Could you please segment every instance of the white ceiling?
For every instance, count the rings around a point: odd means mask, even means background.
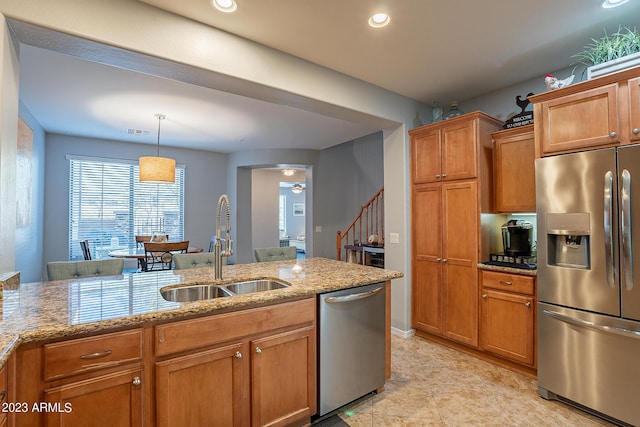
[[[449,0],[438,2],[434,0],[334,0],[312,1],[276,0],[238,0],[238,12],[226,15],[211,7],[209,0],[140,0],[145,3],[244,37],[428,104],[435,100],[443,102],[468,99],[569,66],[573,55],[594,37],[617,30],[618,26],[635,26],[640,15],[640,0],[632,0],[620,8],[605,10],[600,7],[602,0]],[[325,148],[381,129],[371,124],[358,124],[193,85],[116,68],[25,45],[21,47],[20,98],[48,132],[155,144],[157,136],[156,112],[168,116],[162,123],[161,144],[224,152],[270,148]],[[383,29],[373,29],[367,26],[368,17],[381,9],[391,14],[391,24]],[[146,131],[146,135],[128,135],[127,129]]]

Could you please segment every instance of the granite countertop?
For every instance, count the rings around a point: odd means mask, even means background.
[[[254,306],[364,285],[402,277],[404,273],[322,258],[310,258],[301,260],[231,265],[223,266],[222,281],[214,281],[214,268],[205,268],[129,274],[114,276],[21,284],[17,287],[2,290],[2,308],[0,323],[0,365],[4,363],[12,351],[21,343],[44,340],[123,327],[140,325],[146,322],[170,320],[188,316],[247,308]],[[288,288],[187,303],[168,302],[163,299],[159,291],[162,287],[179,284],[219,284],[259,278],[276,278],[291,284]]]
[[[528,276],[537,276],[537,269],[528,269],[511,267],[491,265],[482,263],[477,264],[478,269],[494,271],[502,272],[512,274],[518,274]]]

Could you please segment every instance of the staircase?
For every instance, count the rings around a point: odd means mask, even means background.
[[[363,263],[363,253],[361,244],[368,244],[368,239],[370,235],[378,235],[378,240],[377,244],[384,248],[384,187],[382,187],[366,204],[362,206],[359,213],[348,227],[343,231],[338,231],[336,238],[336,260],[355,262]],[[349,260],[349,252],[355,253],[352,256],[359,258]]]

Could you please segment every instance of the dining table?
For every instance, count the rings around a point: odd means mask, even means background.
[[[125,248],[108,252],[109,257],[120,258],[137,259],[140,267],[141,271],[145,271],[146,257],[145,248]],[[187,249],[187,253],[198,253],[203,252],[203,248],[190,246]]]

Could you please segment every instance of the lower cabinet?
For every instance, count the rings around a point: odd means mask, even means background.
[[[46,414],[46,423],[47,427],[72,426],[112,427],[117,426],[143,426],[142,369],[131,369],[76,382],[45,390],[44,395],[44,402],[48,405],[41,407]]]
[[[312,297],[278,304],[160,324],[148,324],[136,329],[47,343],[30,343],[17,348],[15,402],[30,402],[25,410],[10,415],[10,424],[17,426],[90,426],[94,427],[165,426],[300,426],[309,424],[311,416],[316,413],[316,298]],[[0,371],[0,399],[6,399],[6,393],[2,393],[2,380],[6,387],[6,375],[3,367]],[[8,420],[0,413],[0,427]]]
[[[535,313],[536,309],[535,298],[535,281],[534,277],[482,270],[481,275],[482,286],[481,297],[480,347],[483,350],[524,365],[535,367]]]
[[[156,423],[158,427],[169,426],[242,426],[242,393],[243,361],[246,345],[238,343],[206,350],[156,363]]]
[[[161,427],[179,427],[187,425],[228,426],[287,426],[306,425],[316,410],[316,352],[315,297],[310,299],[220,315],[158,325],[155,329],[156,351],[156,426]]]
[[[314,328],[307,327],[251,341],[251,426],[268,426],[297,424],[302,425],[308,423],[309,418],[315,411],[316,382],[315,369],[315,337]]]

